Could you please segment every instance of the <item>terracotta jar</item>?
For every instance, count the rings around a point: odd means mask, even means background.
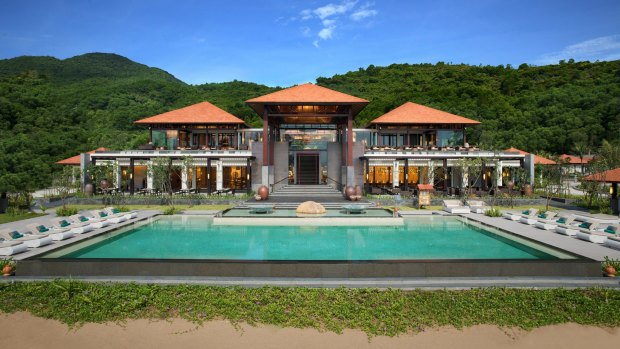
[[[347,186],[345,190],[345,197],[347,200],[351,200],[352,196],[356,195],[355,194],[355,188],[352,186]]]
[[[525,196],[531,197],[533,193],[533,189],[531,185],[529,184],[525,184],[523,187],[523,191]]]
[[[84,193],[89,196],[92,196],[94,192],[94,186],[91,184],[89,183],[84,186]]]
[[[10,265],[5,265],[3,269],[2,270],[3,276],[9,276],[11,275],[13,271],[13,267]]]
[[[605,268],[605,272],[608,277],[615,277],[617,273],[616,269],[613,266],[609,265]]]
[[[268,187],[263,185],[264,186],[259,187],[257,193],[258,196],[260,196],[261,200],[267,200],[267,199],[269,195],[269,191]]]
[[[110,182],[106,179],[104,179],[100,181],[100,188],[103,189],[108,189],[110,186]]]

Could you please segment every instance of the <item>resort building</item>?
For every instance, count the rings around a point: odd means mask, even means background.
[[[579,175],[583,174],[588,166],[590,161],[594,158],[593,155],[587,155],[581,156],[573,155],[563,154],[559,156],[565,163],[566,173],[573,175]]]
[[[113,184],[128,193],[145,192],[155,189],[149,165],[164,158],[174,169],[172,190],[183,192],[249,192],[265,185],[275,192],[285,185],[325,185],[340,190],[345,186],[359,186],[372,193],[392,193],[413,191],[418,184],[433,184],[437,190],[453,193],[466,186],[487,190],[495,186],[502,187],[514,168],[523,167],[533,176],[535,156],[513,149],[502,151],[486,151],[467,143],[466,128],[478,125],[478,121],[421,105],[409,102],[371,121],[366,128],[353,128],[354,120],[370,101],[312,84],[303,84],[245,101],[263,121],[263,128],[250,128],[240,119],[208,102],[204,102],[136,121],[149,129],[149,143],[137,149],[120,151],[100,150],[79,155],[84,184],[90,180],[85,170],[89,164],[110,165],[114,168]],[[468,178],[461,173],[465,159],[481,159],[480,177]]]

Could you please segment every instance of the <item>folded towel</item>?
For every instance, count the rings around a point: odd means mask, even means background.
[[[8,234],[10,235],[12,239],[17,239],[23,237],[24,235],[16,231],[13,231]]]
[[[88,218],[83,216],[79,216],[79,220],[82,222],[87,222],[89,219]]]
[[[525,215],[529,215],[530,210],[529,212],[529,210],[526,210],[522,211],[522,214]]]
[[[587,229],[591,227],[590,226],[593,224],[588,222],[584,222],[580,224],[579,227],[579,228],[583,228]]]
[[[566,222],[566,218],[564,217],[560,217],[556,222],[561,224]]]
[[[609,226],[603,231],[610,234],[616,234],[617,232],[617,231],[616,227],[612,226]]]
[[[108,216],[105,212],[99,212],[100,217],[104,218]]]
[[[62,220],[60,223],[60,227],[64,227],[63,228],[71,225],[70,224],[70,223],[65,220]]]
[[[111,210],[113,214],[117,214],[121,212],[119,209],[115,208],[114,208]]]
[[[41,225],[37,227],[37,231],[41,233],[43,233],[49,231],[49,229],[43,225]]]

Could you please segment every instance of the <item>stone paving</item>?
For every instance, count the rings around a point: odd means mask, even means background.
[[[111,224],[103,228],[98,229],[82,234],[77,234],[73,237],[65,240],[58,241],[54,241],[50,244],[37,248],[28,249],[27,251],[13,255],[12,258],[17,261],[42,254],[58,248],[72,244],[76,242],[81,241],[115,230],[119,228],[128,226],[147,219],[161,213],[161,211],[153,210],[143,210],[138,212],[138,217],[134,219],[117,224]],[[28,231],[27,225],[32,224],[51,226],[53,221],[59,219],[54,212],[46,214],[47,215],[9,223],[1,224],[0,229],[7,229],[16,230],[20,232],[24,232]]]
[[[599,261],[603,261],[605,256],[616,259],[620,259],[620,251],[601,245],[577,239],[569,236],[558,234],[552,231],[542,230],[532,226],[515,221],[513,221],[498,217],[488,217],[484,215],[471,213],[462,215],[462,216],[489,226],[497,228],[525,238],[539,242],[549,246],[556,247],[565,251]]]

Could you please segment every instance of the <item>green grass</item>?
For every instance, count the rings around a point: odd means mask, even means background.
[[[186,205],[175,205],[175,208],[184,211],[209,210],[222,210],[233,207],[233,205],[196,205],[192,206]],[[118,205],[124,207],[125,207],[131,210],[165,210],[170,207],[166,205]],[[71,205],[70,208],[76,208],[79,210],[89,210],[102,209],[107,205]]]
[[[39,213],[28,212],[24,213],[21,213],[13,215],[11,214],[0,214],[0,224],[6,223],[23,220],[31,218],[40,217],[38,216],[43,216],[46,214]]]
[[[152,285],[88,283],[73,281],[58,280],[51,282],[17,282],[0,284],[0,312],[11,313],[26,310],[39,317],[58,320],[69,325],[80,325],[86,323],[120,322],[137,318],[158,319],[183,318],[198,324],[215,319],[226,319],[233,323],[268,324],[283,327],[312,328],[340,333],[345,329],[359,329],[371,335],[385,335],[392,336],[404,333],[418,332],[430,327],[451,326],[458,328],[482,324],[531,329],[542,326],[569,322],[587,325],[610,327],[620,326],[620,291],[609,289],[560,289],[538,290],[497,288],[451,291],[416,291],[364,289],[323,289],[266,287],[262,288],[216,287],[193,285]]]

